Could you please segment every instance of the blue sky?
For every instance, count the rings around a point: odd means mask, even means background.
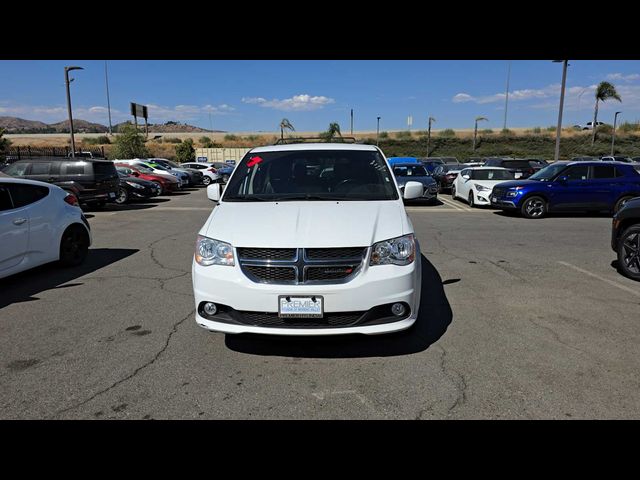
[[[276,131],[281,118],[288,118],[299,131],[323,131],[331,121],[339,122],[344,133],[349,131],[349,110],[354,108],[355,130],[376,130],[376,116],[381,116],[381,130],[407,129],[407,116],[413,115],[412,130],[425,129],[428,115],[436,118],[433,128],[472,128],[475,116],[489,117],[483,128],[499,129],[503,127],[507,61],[393,61],[293,61],[168,61],[108,60],[109,84],[113,124],[129,119],[129,101],[149,105],[149,122],[158,123],[174,120],[203,127],[231,131]],[[80,65],[86,70],[71,73],[77,79],[71,84],[74,118],[108,124],[103,60],[33,61],[0,61],[0,116],[13,116],[50,123],[67,119],[63,66]],[[572,60],[568,70],[564,126],[588,122],[593,114],[595,84],[605,79],[614,83],[622,97],[622,103],[611,101],[601,106],[599,120],[612,123],[613,111],[622,110],[619,120],[636,121],[640,119],[640,61],[611,61]],[[511,64],[508,116],[508,127],[545,127],[556,124],[562,65],[540,60],[513,60]]]

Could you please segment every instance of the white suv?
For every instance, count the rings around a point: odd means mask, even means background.
[[[218,203],[200,231],[196,243],[192,270],[197,322],[204,329],[229,333],[260,333],[284,335],[380,334],[408,329],[417,319],[421,289],[421,255],[412,224],[407,214],[394,176],[385,157],[376,146],[322,143],[260,147],[249,151],[233,172],[222,197],[219,183],[207,186],[208,197]],[[422,185],[417,182],[406,182],[404,199],[421,197]]]

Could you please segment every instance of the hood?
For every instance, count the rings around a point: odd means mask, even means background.
[[[536,185],[536,186],[544,184],[545,182],[538,181],[534,180],[515,180],[511,181],[505,181],[499,182],[500,187],[509,188],[514,188],[520,186],[527,186]]]
[[[126,176],[128,177],[121,178],[121,180],[139,184],[146,187],[154,187],[155,185],[153,182],[146,180],[133,176]]]
[[[435,185],[437,181],[430,176],[401,176],[396,178],[398,186],[404,186],[407,182],[412,181],[418,182],[426,186]]]
[[[235,247],[294,248],[305,247],[352,247],[369,246],[375,242],[400,236],[411,231],[401,201],[290,201],[286,202],[222,202],[215,209],[199,234],[230,243]]]

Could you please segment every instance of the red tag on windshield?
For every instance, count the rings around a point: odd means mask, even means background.
[[[258,164],[264,160],[261,157],[257,156],[254,157],[253,156],[247,164],[247,167],[252,167]]]

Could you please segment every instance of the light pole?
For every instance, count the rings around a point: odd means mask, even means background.
[[[353,128],[354,118],[353,109],[351,109],[350,114],[350,126],[351,136],[353,136]]]
[[[506,85],[505,106],[504,122],[503,126],[503,130],[507,130],[507,117],[508,105],[509,91],[510,75],[511,65],[511,61],[509,61],[508,64],[508,72]]]
[[[566,80],[566,74],[568,65],[568,60],[554,60],[555,63],[563,62],[563,69],[559,108],[558,121],[556,133],[556,143],[555,148],[554,161],[558,161],[559,157],[561,132],[563,109],[564,99]]]
[[[427,149],[427,159],[429,156],[430,146],[431,126],[432,122],[435,122],[436,120],[435,118],[431,117],[429,117],[428,122]]]
[[[109,135],[112,135],[112,123],[110,107],[109,87],[108,84],[107,62],[105,59],[105,78],[106,88],[107,102],[108,108],[109,130]]]
[[[476,147],[477,131],[478,121],[488,121],[488,119],[484,117],[480,116],[478,117],[476,117],[475,122],[474,132],[473,145],[473,150],[475,153]]]
[[[380,121],[381,117],[379,115],[377,118],[377,127],[376,140],[376,144],[378,147],[379,137],[379,131]]]
[[[618,111],[619,112],[615,112],[614,121],[612,138],[611,151],[611,156],[615,155],[614,154],[614,148],[616,131],[616,127],[618,114],[623,113]]]
[[[72,158],[75,158],[75,145],[73,129],[73,124],[71,104],[70,93],[70,83],[69,76],[68,72],[74,70],[82,70],[82,67],[74,66],[64,66],[65,75],[65,79],[67,100],[68,111],[70,127],[71,147],[71,152]]]

